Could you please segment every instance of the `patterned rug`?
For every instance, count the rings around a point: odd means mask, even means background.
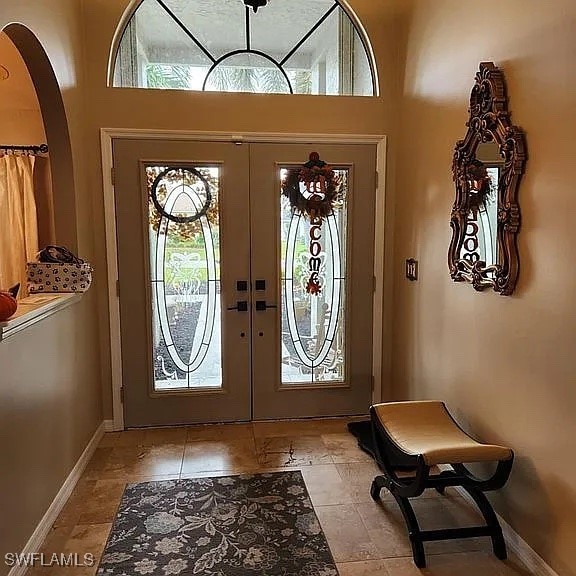
[[[201,574],[207,576],[339,576],[299,470],[273,473],[150,482],[127,485],[98,570],[98,576],[160,576]]]

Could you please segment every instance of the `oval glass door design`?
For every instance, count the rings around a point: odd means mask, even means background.
[[[282,195],[280,200],[281,270],[282,331],[281,352],[282,357],[281,380],[283,385],[342,385],[346,380],[346,351],[345,324],[347,220],[348,169],[334,170],[340,186],[338,202],[334,204],[332,214],[316,220],[292,208],[288,199]],[[280,170],[281,180],[285,177],[288,167]]]
[[[154,391],[207,388],[220,388],[222,384],[220,293],[219,168],[214,166],[146,166],[149,203],[150,274],[152,303],[152,340],[154,364]]]

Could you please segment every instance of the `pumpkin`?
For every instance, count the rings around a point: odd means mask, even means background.
[[[0,321],[4,321],[8,319],[16,312],[18,304],[16,299],[11,295],[7,292],[0,291]]]

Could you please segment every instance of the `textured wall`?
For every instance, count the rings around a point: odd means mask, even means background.
[[[576,273],[572,261],[576,234],[572,221],[576,208],[573,179],[576,76],[574,65],[576,8],[570,1],[492,0],[476,3],[453,0],[417,0],[408,38],[402,125],[403,139],[396,199],[396,268],[393,373],[397,398],[437,398],[445,400],[462,422],[481,438],[511,445],[518,456],[508,487],[494,498],[499,511],[520,535],[562,576],[576,575],[573,547],[576,535],[576,466],[572,457],[576,432],[576,374],[573,357],[576,343]],[[480,61],[493,61],[506,72],[513,123],[525,128],[529,155],[526,175],[519,193],[523,226],[519,237],[521,272],[515,295],[505,298],[493,292],[476,293],[469,285],[452,283],[447,270],[447,251],[450,238],[449,218],[454,195],[451,179],[451,157],[455,141],[464,136],[469,94]],[[420,282],[410,283],[403,279],[403,261],[412,255],[420,261]]]

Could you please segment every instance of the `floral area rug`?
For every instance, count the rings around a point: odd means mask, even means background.
[[[97,573],[98,576],[133,576],[144,575],[159,576],[200,574],[210,576],[339,576],[299,470],[285,472],[150,482],[127,485]]]

